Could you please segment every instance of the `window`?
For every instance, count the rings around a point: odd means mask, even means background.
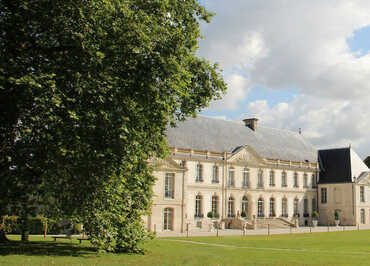
[[[219,179],[218,166],[214,165],[213,168],[212,183],[219,183]]]
[[[327,204],[327,188],[321,188],[321,203],[325,204],[326,202]]]
[[[361,202],[365,202],[365,187],[364,186],[360,186],[360,200]]]
[[[294,201],[293,211],[295,216],[298,216],[299,212],[298,208],[299,204],[299,200],[296,198]]]
[[[272,187],[276,186],[275,185],[275,175],[273,170],[270,171],[269,185]]]
[[[165,178],[165,198],[168,198],[173,199],[174,197],[174,173],[166,173]]]
[[[196,167],[196,182],[203,182],[203,175],[202,177],[203,171],[203,167],[202,165],[198,163]]]
[[[258,209],[258,217],[264,217],[264,206],[263,202],[264,203],[262,198],[259,198],[258,201],[258,207],[257,205]]]
[[[203,216],[201,209],[202,205],[202,197],[201,195],[197,195],[196,197],[195,204],[195,217],[198,218],[202,218]]]
[[[233,167],[230,167],[229,170],[228,185],[228,186],[232,186],[232,188],[235,184],[234,179],[234,174],[235,172]]]
[[[287,182],[286,173],[284,170],[281,175],[282,179],[281,183],[282,185],[282,187],[287,187]]]
[[[269,208],[270,206],[269,211],[269,215],[270,217],[274,217],[276,216],[275,213],[275,202],[274,198],[270,198],[270,203]]]
[[[307,175],[305,172],[304,177],[304,188],[308,188],[308,184]]]
[[[243,196],[242,200],[242,204],[241,208],[242,212],[248,213],[248,200],[246,196]]]
[[[304,199],[304,203],[303,201],[304,205],[304,217],[308,217],[309,216],[308,207],[308,199]]]
[[[316,211],[316,200],[314,197],[312,200],[312,212],[315,211]]]
[[[249,170],[248,168],[244,168],[243,173],[243,187],[249,187]]]
[[[298,174],[296,173],[294,173],[294,187],[298,187]]]
[[[360,210],[361,222],[363,224],[365,224],[366,219],[365,214],[365,210],[363,209]]]
[[[284,217],[288,217],[287,208],[287,200],[288,199],[284,198],[282,200],[282,216]]]
[[[218,203],[219,199],[218,196],[212,196],[212,204],[211,209],[216,219],[217,217],[218,219],[219,214],[218,213]]]
[[[231,218],[235,217],[234,206],[234,199],[233,197],[229,197],[228,202],[228,217]]]
[[[263,188],[263,171],[260,169],[259,168],[258,175],[258,181],[257,188]]]
[[[164,211],[163,229],[166,230],[173,230],[173,209],[169,208],[165,208]]]
[[[181,161],[180,164],[181,167],[185,167],[186,163],[186,161]]]
[[[316,182],[316,175],[314,174],[312,174],[311,180],[311,184],[312,188],[316,188],[317,187]]]

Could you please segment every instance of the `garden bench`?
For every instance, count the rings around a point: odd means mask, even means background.
[[[82,242],[82,241],[86,240],[90,240],[90,238],[77,238],[77,240],[79,240],[80,245]]]
[[[52,237],[54,240],[55,242],[57,238],[58,240],[58,238],[61,239],[71,239],[71,237],[65,236],[52,236]]]

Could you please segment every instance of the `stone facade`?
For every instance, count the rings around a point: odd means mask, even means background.
[[[167,139],[171,149],[171,153],[166,160],[153,160],[157,181],[153,189],[155,195],[153,199],[152,214],[143,218],[149,231],[168,231],[183,232],[187,230],[211,230],[216,226],[223,228],[255,228],[259,225],[274,224],[277,220],[282,221],[287,225],[303,226],[312,224],[312,213],[316,210],[319,214],[319,225],[335,225],[334,213],[338,211],[341,225],[370,224],[370,171],[354,151],[350,148],[323,150],[318,151],[298,133],[256,126],[258,119],[245,119],[243,123],[200,117],[179,124],[179,128],[167,130]]]
[[[210,230],[215,222],[227,221],[231,219],[239,218],[245,208],[247,221],[251,221],[255,218],[260,219],[282,217],[294,223],[295,215],[299,215],[298,221],[300,225],[310,225],[312,210],[317,208],[317,190],[316,186],[317,164],[267,159],[260,157],[250,146],[246,146],[233,153],[215,153],[173,148],[171,156],[157,165],[154,173],[158,180],[154,187],[155,196],[151,214],[146,220],[148,230],[153,231],[171,230],[181,232],[188,230]],[[166,187],[166,175],[174,179],[174,183],[171,188]],[[207,214],[213,210],[216,217],[208,218]],[[165,193],[167,189],[174,189],[172,198],[172,193]],[[171,210],[170,216],[168,216],[168,210]]]
[[[319,194],[319,211],[320,215],[319,219],[319,223],[323,225],[335,225],[334,216],[334,212],[337,210],[339,214],[340,225],[352,225],[365,224],[370,225],[370,179],[367,178],[358,182],[348,183],[319,184],[318,188]],[[326,201],[322,199],[325,198],[322,193],[326,193]],[[321,191],[325,188],[326,192]]]

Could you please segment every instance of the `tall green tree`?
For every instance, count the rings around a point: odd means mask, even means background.
[[[0,196],[1,206],[17,205],[22,198],[22,206],[34,204],[34,198],[52,216],[73,217],[86,223],[86,229],[97,247],[114,251],[140,252],[140,242],[149,236],[143,227],[141,217],[149,211],[154,180],[147,162],[151,157],[165,157],[167,149],[165,135],[166,127],[197,113],[212,100],[220,98],[226,87],[217,67],[196,56],[200,34],[199,25],[200,21],[210,22],[211,14],[195,0],[66,0],[62,1],[46,0],[0,1],[0,112],[0,165]],[[11,212],[12,208],[1,208],[1,215]],[[28,187],[18,191],[16,187]],[[22,192],[25,197],[17,197]]]

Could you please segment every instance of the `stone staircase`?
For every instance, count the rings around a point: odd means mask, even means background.
[[[270,227],[270,229],[285,229],[290,227],[294,227],[294,224],[284,219],[278,218],[263,218],[261,219],[257,219],[256,222],[256,229],[261,229],[268,228],[269,225]]]

